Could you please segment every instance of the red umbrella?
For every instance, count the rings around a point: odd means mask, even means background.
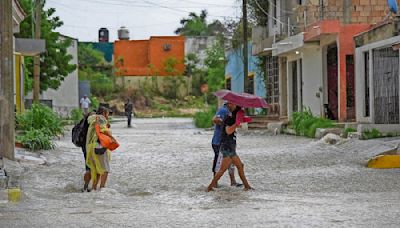
[[[269,107],[269,106],[263,98],[251,94],[245,93],[236,93],[229,90],[220,90],[216,92],[215,91],[214,95],[224,100],[231,102],[244,108],[265,108]]]

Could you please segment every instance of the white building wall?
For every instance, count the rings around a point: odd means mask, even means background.
[[[66,116],[70,115],[71,110],[79,107],[79,88],[78,69],[77,69],[71,73],[66,77],[57,90],[49,89],[41,94],[41,99],[52,100],[53,106],[53,110],[60,114],[62,116]],[[78,61],[78,41],[72,38],[72,44],[67,50],[68,54],[72,55],[73,59],[71,60],[70,64],[75,64],[77,67]]]
[[[303,78],[303,107],[311,109],[313,115],[320,116],[322,115],[323,99],[323,93],[319,90],[323,88],[323,61],[321,48],[307,48],[302,50],[302,58],[303,64],[302,68],[303,72],[302,76]],[[317,93],[319,93],[320,97],[317,97]]]
[[[185,37],[185,58],[188,54],[192,53],[196,54],[200,61],[197,67],[200,68],[205,68],[204,62],[207,56],[206,51],[207,49],[212,47],[217,41],[216,37],[212,36],[198,36],[194,37]]]

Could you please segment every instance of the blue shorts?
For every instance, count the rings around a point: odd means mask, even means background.
[[[226,150],[221,150],[222,155],[223,153],[223,158],[230,157],[230,158],[236,156],[237,156],[237,154],[235,150],[228,151]]]

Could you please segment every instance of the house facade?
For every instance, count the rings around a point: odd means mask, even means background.
[[[162,77],[174,77],[184,75],[185,45],[185,38],[182,36],[153,36],[148,40],[117,40],[114,44],[114,59],[116,83],[124,87],[140,88],[143,83],[153,83],[153,80],[148,81],[149,77],[156,76],[155,80],[158,88],[162,91],[166,78]]]
[[[24,111],[25,107],[24,105],[25,97],[24,79],[25,75],[25,67],[24,56],[36,56],[41,53],[45,52],[45,41],[40,39],[20,38],[14,37],[13,42],[13,47],[14,61],[13,59],[14,67],[14,98],[15,108],[17,113]],[[12,5],[13,5],[13,33],[17,35],[20,31],[20,23],[25,19],[26,15],[22,8],[19,4],[19,2],[15,0]]]
[[[225,77],[226,83],[225,88],[235,92],[244,93],[244,79],[243,77],[244,71],[242,47],[237,47],[239,48],[231,49],[226,51],[226,56]],[[249,88],[246,90],[250,93],[262,97],[266,97],[266,92],[263,72],[262,71],[259,66],[260,64],[258,57],[251,55],[252,45],[250,42],[248,45],[249,54],[248,52],[248,74],[247,79],[249,83]]]
[[[311,110],[314,115],[321,116],[340,121],[355,121],[356,117],[355,81],[354,72],[355,50],[353,36],[369,29],[373,24],[381,21],[386,15],[386,1],[355,1],[348,0],[340,1],[310,1],[271,1],[276,4],[270,4],[270,13],[278,16],[271,19],[269,23],[268,37],[262,39],[258,42],[260,47],[253,54],[270,56],[267,60],[267,97],[275,109],[274,113],[282,118],[289,118],[293,112],[300,111],[306,108]],[[268,73],[271,65],[279,69]],[[271,23],[276,24],[279,29],[272,29]],[[273,89],[269,90],[270,85]]]
[[[375,128],[383,132],[400,132],[399,122],[400,123],[399,89],[400,87],[399,73],[400,57],[399,59],[400,41],[400,18],[396,17],[385,21],[375,26],[369,30],[354,37],[356,48],[356,62],[355,66],[356,78],[356,115],[359,126],[359,132],[363,132],[366,128]]]

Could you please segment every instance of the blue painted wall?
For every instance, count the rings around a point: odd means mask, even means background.
[[[231,77],[231,90],[235,92],[243,92],[244,90],[243,65],[242,56],[242,48],[241,47],[229,50],[226,54],[227,63],[225,67],[225,77]],[[255,87],[255,95],[262,97],[266,97],[266,90],[265,86],[263,73],[259,71],[258,66],[258,62],[259,60],[257,56],[252,56],[252,45],[250,42],[248,45],[248,60],[249,64],[248,69],[249,74],[254,73],[255,75],[254,79]]]

